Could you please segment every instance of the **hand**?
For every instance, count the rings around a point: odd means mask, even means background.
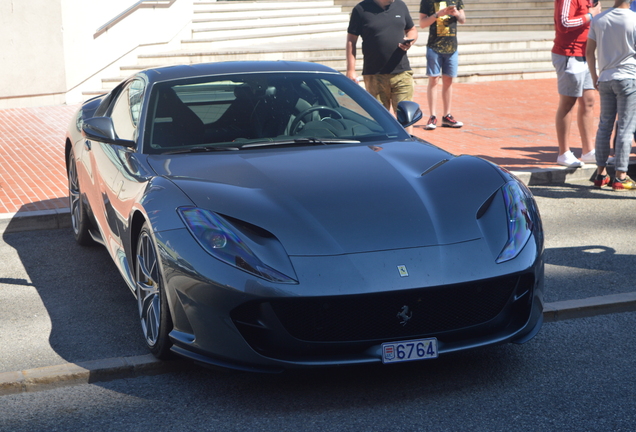
[[[590,13],[594,16],[598,15],[602,10],[600,0],[599,3],[595,6],[592,7],[588,9]]]
[[[437,12],[438,17],[441,17],[447,15],[455,16],[459,13],[456,7],[457,6],[449,6],[443,9],[442,9]]]
[[[347,78],[348,78],[357,83],[358,83],[358,77],[355,71],[347,71],[346,74]]]
[[[411,47],[414,42],[415,41],[413,41],[409,42],[399,43],[398,45],[402,50],[406,51]]]

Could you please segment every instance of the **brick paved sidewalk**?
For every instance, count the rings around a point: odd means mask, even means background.
[[[452,114],[458,121],[462,121],[465,125],[462,129],[439,128],[431,132],[423,129],[426,120],[421,121],[414,129],[415,134],[455,154],[467,154],[479,156],[505,167],[512,171],[525,171],[538,168],[556,168],[557,143],[554,119],[558,102],[558,95],[556,89],[556,79],[506,81],[457,84],[453,84]],[[575,155],[580,156],[581,152],[580,136],[575,118],[571,126],[570,145]],[[426,88],[422,86],[417,89],[415,100],[420,104],[426,118],[429,116],[426,99]],[[600,103],[597,96],[595,108],[596,113],[595,126],[598,122],[598,115],[600,111]],[[442,115],[441,92],[437,101],[438,116]]]
[[[454,85],[452,114],[466,125],[462,129],[439,128],[427,132],[423,127],[428,117],[425,86],[418,86],[415,99],[421,106],[426,118],[413,128],[415,134],[452,153],[476,155],[497,163],[513,171],[525,171],[538,168],[555,168],[557,147],[554,126],[554,115],[557,106],[556,81],[552,79],[507,81],[458,84]],[[67,208],[67,187],[63,152],[65,131],[77,106],[53,106],[45,107],[0,110],[0,214],[44,210]],[[572,126],[571,144],[575,154],[580,155],[580,140],[575,122]],[[438,97],[438,111],[442,110],[440,93]],[[595,112],[599,112],[598,100]]]

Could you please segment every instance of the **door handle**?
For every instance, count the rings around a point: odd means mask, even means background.
[[[84,145],[86,150],[90,151],[91,149],[91,141],[89,140],[85,140],[85,141]]]

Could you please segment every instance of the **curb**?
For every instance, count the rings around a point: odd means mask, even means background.
[[[34,211],[0,214],[0,234],[27,231],[67,228],[71,227],[70,208],[63,208],[61,209]]]
[[[593,181],[593,177],[597,171],[597,166],[592,164],[587,164],[580,168],[571,168],[563,167],[543,168],[533,169],[525,171],[512,171],[512,173],[528,186],[556,184],[562,184],[574,181]],[[609,171],[614,167],[609,167],[608,170]]]
[[[164,361],[158,360],[151,354],[138,356],[113,358],[75,363],[69,363],[26,370],[14,372],[6,372],[0,373],[0,396],[29,392],[48,390],[72,385],[89,384],[120,379],[161,374],[176,370],[185,365],[186,360]]]
[[[0,373],[0,396],[53,389],[73,385],[90,384],[128,378],[161,374],[182,369],[192,362],[184,359],[169,361],[160,361],[150,354],[138,356],[113,358],[107,359],[50,366],[14,372],[6,372]],[[575,300],[562,301],[545,304],[543,314],[544,322],[554,322],[622,312],[636,311],[636,292],[625,293]]]
[[[591,317],[599,315],[636,311],[636,292],[629,292],[627,293],[617,294],[581,299],[561,301],[545,304],[543,314],[544,322],[554,322],[572,319]]]

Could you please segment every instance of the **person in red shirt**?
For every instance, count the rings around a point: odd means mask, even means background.
[[[596,163],[593,138],[594,102],[594,87],[585,58],[586,43],[591,18],[601,12],[601,3],[594,4],[589,0],[555,0],[554,16],[555,26],[555,38],[552,53],[552,61],[557,73],[558,90],[560,97],[555,119],[559,153],[557,159],[558,164],[570,167],[578,167],[583,166],[585,162]],[[577,120],[582,143],[582,155],[580,160],[574,156],[569,147],[569,134],[573,111],[578,101]]]

